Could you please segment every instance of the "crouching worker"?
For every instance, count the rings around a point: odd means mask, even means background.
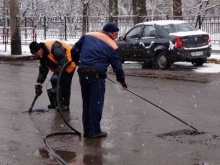
[[[49,104],[48,107],[49,109],[53,108],[57,108],[56,93],[58,78],[60,72],[62,68],[68,61],[72,61],[71,56],[71,50],[72,46],[62,41],[50,40],[51,41],[47,41],[38,43],[34,41],[30,43],[29,48],[30,48],[30,52],[38,58],[40,63],[39,69],[39,73],[37,79],[37,83],[35,86],[35,91],[37,95],[41,95],[42,91],[42,85],[44,82],[46,78],[49,71],[50,69],[53,73],[53,74],[50,80],[51,81],[52,89],[47,90],[50,102],[50,106]],[[63,72],[60,79],[60,94],[62,110],[69,110],[71,91],[71,85],[72,79],[74,72],[76,66],[74,62],[70,62]]]
[[[108,22],[103,28],[102,32],[92,32],[88,33],[80,38],[80,40],[76,42],[71,51],[72,55],[72,59],[78,64],[78,69],[79,79],[81,87],[81,91],[83,103],[83,113],[82,117],[84,132],[84,137],[97,138],[102,137],[106,137],[107,133],[101,130],[100,124],[104,105],[105,89],[105,79],[107,76],[107,69],[110,64],[112,66],[113,70],[116,74],[116,79],[124,88],[128,88],[125,80],[124,72],[122,66],[117,50],[118,47],[114,41],[118,36],[119,27],[113,22]]]

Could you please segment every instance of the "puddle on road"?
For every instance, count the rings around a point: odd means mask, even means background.
[[[92,154],[87,154],[89,155],[84,155],[83,158],[83,163],[86,165],[91,165],[89,164],[94,165],[102,165],[103,163],[103,156],[102,155]]]
[[[181,136],[185,135],[194,136],[204,134],[204,132],[200,132],[193,130],[189,130],[185,129],[185,130],[174,131],[162,134],[158,134],[157,136],[163,138],[170,136],[171,137]]]
[[[64,160],[69,163],[71,163],[75,162],[75,158],[76,156],[75,152],[67,151],[57,150],[53,150],[54,152]],[[43,149],[39,149],[39,151],[38,151],[40,156],[43,158],[54,158],[47,150]]]

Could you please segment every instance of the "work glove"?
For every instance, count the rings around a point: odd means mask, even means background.
[[[55,74],[53,74],[50,80],[52,83],[57,84],[58,80],[58,76]]]
[[[41,95],[43,91],[42,92],[42,87],[39,83],[38,85],[35,85],[35,91],[36,95],[40,96]]]
[[[119,83],[123,86],[122,87],[127,89],[128,87],[127,88],[127,83],[124,81]]]

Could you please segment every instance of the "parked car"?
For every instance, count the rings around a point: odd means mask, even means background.
[[[197,30],[186,21],[178,20],[160,20],[156,21],[153,21],[138,23],[127,32],[124,36],[120,36],[116,41],[119,47],[119,54],[121,58],[122,62],[127,61],[138,61],[142,62],[142,68],[150,68],[155,67],[161,69],[167,69],[175,62],[183,61],[190,62],[195,66],[202,66],[206,62],[208,57],[210,57],[211,53],[211,46],[209,34],[201,30]]]

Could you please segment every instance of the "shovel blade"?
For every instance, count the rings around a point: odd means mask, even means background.
[[[33,107],[30,107],[28,112],[31,113],[33,109]]]

